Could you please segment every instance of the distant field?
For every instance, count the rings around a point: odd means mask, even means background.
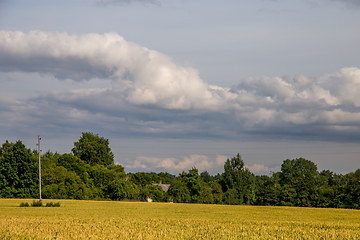
[[[21,202],[33,203],[28,199],[0,199],[0,239],[360,239],[360,210],[278,207],[238,206],[156,203],[101,201],[51,200],[44,200],[44,203],[61,201],[61,208],[33,207],[19,207]]]

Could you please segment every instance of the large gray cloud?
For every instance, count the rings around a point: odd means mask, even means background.
[[[0,126],[3,132],[12,130],[25,131],[35,130],[40,121],[42,126],[55,134],[80,128],[96,132],[99,130],[126,135],[167,137],[228,138],[235,139],[244,135],[265,138],[283,138],[341,140],[360,141],[360,69],[355,67],[344,68],[316,79],[298,75],[293,78],[283,77],[255,77],[239,80],[239,84],[228,89],[208,84],[201,79],[196,69],[177,64],[168,56],[126,41],[116,33],[100,34],[69,35],[65,33],[33,31],[29,33],[0,31],[0,69],[3,73],[15,71],[49,74],[59,79],[69,79],[74,82],[95,79],[99,81],[113,81],[113,87],[46,92],[28,99],[0,98]]]
[[[93,78],[104,78],[111,79],[122,84],[122,92],[128,101],[135,104],[151,104],[160,105],[165,108],[187,109],[204,105],[218,107],[219,98],[209,90],[208,85],[199,78],[198,71],[190,67],[183,67],[175,64],[170,57],[127,41],[115,33],[103,34],[69,35],[65,33],[49,33],[34,31],[27,34],[19,32],[9,32],[1,31],[0,36],[0,71],[12,71],[41,72],[50,74],[59,79],[71,79],[75,81],[86,80]]]

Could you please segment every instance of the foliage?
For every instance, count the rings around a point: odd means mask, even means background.
[[[61,154],[48,151],[41,156],[42,164],[42,198],[47,199],[91,199],[134,200],[152,198],[154,202],[172,201],[176,203],[199,203],[236,205],[240,204],[272,206],[291,206],[331,208],[347,208],[360,209],[360,169],[344,175],[325,170],[318,172],[316,164],[309,160],[302,158],[284,160],[281,166],[281,171],[267,175],[255,176],[245,166],[244,162],[239,154],[224,163],[224,172],[211,176],[206,170],[200,174],[195,167],[187,171],[180,173],[178,177],[168,173],[142,172],[126,174],[123,166],[113,164],[113,156],[107,139],[91,133],[83,133],[82,137],[74,145],[73,154],[66,153]],[[0,149],[0,198],[38,198],[38,152],[27,149],[20,140],[15,143],[5,142]],[[167,194],[157,184],[161,182],[165,184],[171,184]]]
[[[88,188],[77,174],[68,170],[62,166],[54,166],[54,165],[50,167],[43,170],[42,173],[43,187],[42,194],[44,198],[53,199],[89,199],[89,196],[91,196],[91,189]]]
[[[116,184],[120,181],[121,182],[125,181],[126,175],[124,169],[121,165],[111,165],[107,166],[101,165],[96,165],[91,167],[89,174],[94,184],[94,185],[98,192],[97,194],[99,198],[112,198],[113,193],[113,189],[111,187],[114,183],[115,180]],[[128,198],[127,196],[124,198]],[[117,199],[119,198],[114,198]]]
[[[97,164],[104,165],[109,165],[114,163],[114,155],[111,150],[109,146],[109,140],[99,136],[98,134],[94,135],[93,133],[87,132],[83,132],[78,142],[74,142],[74,147],[72,150],[74,156],[79,157],[83,161],[93,166]]]
[[[61,155],[60,155],[57,160],[57,166],[61,166],[67,169],[68,171],[75,172],[88,187],[91,187],[93,184],[88,173],[89,172],[91,167],[83,161],[77,157],[71,154],[66,153]]]
[[[267,206],[276,205],[284,205],[279,202],[280,190],[281,192],[281,187],[279,183],[278,174],[274,173],[272,177],[270,177],[265,175],[261,176],[256,176],[256,199],[255,204],[258,205],[263,205]]]
[[[60,207],[61,206],[60,202],[54,202],[56,203],[50,202],[48,202],[48,204],[47,202],[45,206],[48,207]]]
[[[113,200],[118,200],[133,199],[137,199],[139,195],[139,188],[134,183],[127,181],[122,180],[124,179],[116,179],[111,182],[111,183],[109,187],[109,197]]]
[[[161,186],[157,185],[154,185],[150,184],[152,185],[147,185],[142,188],[140,192],[140,198],[143,198],[141,199],[146,200],[148,197],[152,199],[153,202],[163,202],[167,200],[166,197],[166,193],[162,190]]]
[[[296,206],[312,206],[312,201],[314,201],[316,194],[316,184],[317,166],[312,162],[302,158],[290,160],[289,159],[285,160],[281,166],[280,182],[284,185],[288,185],[295,189],[296,193],[296,197],[293,199],[292,203]]]
[[[246,167],[241,157],[238,153],[237,156],[230,159],[227,159],[224,165],[223,182],[222,180],[224,192],[231,191],[227,195],[227,197],[235,195],[236,200],[233,201],[242,204],[250,204],[254,203],[255,199],[255,177]]]
[[[24,144],[20,140],[15,143],[9,143],[7,140],[2,146],[0,152],[0,197],[30,198],[38,196],[38,163],[36,157],[32,154],[31,150],[26,148]]]
[[[172,198],[173,202],[178,203],[188,203],[191,201],[190,192],[186,185],[186,183],[179,180],[177,180],[173,182],[170,187],[168,193]]]
[[[223,196],[223,194],[221,186],[218,182],[211,182],[213,181],[209,182],[209,184],[208,184],[212,192],[213,198],[213,203],[217,204],[221,204],[223,201],[222,202]]]
[[[179,176],[179,180],[183,182],[185,184],[189,191],[190,197],[190,202],[193,203],[202,203],[203,201],[203,186],[202,181],[198,173],[198,169],[194,167],[188,171],[188,173],[187,174],[184,170]]]
[[[33,207],[42,207],[43,205],[42,201],[35,201],[35,199],[31,205]]]
[[[26,202],[22,202],[20,205],[20,207],[29,207],[29,204]]]
[[[211,175],[206,171],[202,171],[204,172],[201,172],[200,177],[205,183],[208,183],[213,180]]]

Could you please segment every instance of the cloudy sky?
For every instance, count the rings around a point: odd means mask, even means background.
[[[256,0],[252,1],[182,0],[0,0],[0,142],[21,140],[30,148],[36,148],[37,134],[41,135],[42,150],[69,152],[83,131],[89,131],[109,139],[117,163],[122,164],[127,172],[148,171],[178,173],[196,167],[201,171],[206,170],[213,174],[222,172],[225,159],[240,153],[249,169],[255,174],[267,174],[271,171],[279,171],[283,159],[303,157],[315,162],[320,170],[329,169],[337,173],[348,173],[360,167],[360,0]]]

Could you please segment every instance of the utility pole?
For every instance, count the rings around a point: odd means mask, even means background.
[[[40,141],[41,139],[39,134],[38,137],[38,145],[37,143],[38,147],[39,161],[39,201],[42,202],[41,191],[41,154],[40,145]]]

